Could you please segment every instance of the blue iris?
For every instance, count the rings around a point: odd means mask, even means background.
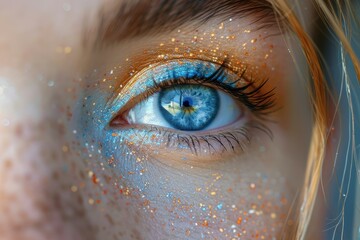
[[[209,87],[198,85],[179,85],[174,87],[163,89],[159,94],[159,104],[160,112],[168,123],[173,127],[179,130],[190,131],[195,131],[202,130],[208,126],[213,121],[217,114],[219,106],[219,96],[216,90]]]

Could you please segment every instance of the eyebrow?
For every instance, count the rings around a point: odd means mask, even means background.
[[[218,18],[220,22],[231,18],[235,20],[251,16],[251,20],[256,30],[263,28],[270,27],[278,24],[272,5],[268,0],[124,0],[119,3],[117,7],[109,13],[100,12],[100,19],[95,42],[95,45],[99,46],[115,44],[126,39],[144,36],[170,32],[188,23],[192,23],[200,25],[204,24],[210,20]]]

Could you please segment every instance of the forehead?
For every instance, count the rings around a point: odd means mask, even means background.
[[[84,32],[90,29],[88,36],[95,35],[95,31],[91,33],[91,29],[96,28],[100,23],[99,12],[112,13],[116,7],[128,1],[124,0],[120,1],[108,0],[70,0],[65,2],[61,1],[54,1],[36,0],[31,2],[23,0],[4,1],[0,10],[0,26],[3,33],[0,37],[0,48],[2,53],[0,56],[0,66],[12,64],[16,65],[24,60],[24,56],[28,57],[36,53],[43,53],[45,58],[53,55],[55,49],[70,46],[77,49],[81,44]],[[301,6],[297,7],[295,0],[289,0],[289,3],[293,9],[301,12],[304,25],[310,25],[312,17],[307,17],[312,14],[310,0],[302,1]],[[160,5],[152,4],[153,9],[160,8]],[[139,0],[135,2],[148,2],[148,0]],[[174,0],[174,2],[180,2],[185,0]],[[74,56],[81,51],[73,52]],[[217,4],[222,5],[224,0]],[[137,12],[129,12],[130,15]],[[238,5],[242,4],[241,0]],[[132,4],[136,3],[132,0]]]

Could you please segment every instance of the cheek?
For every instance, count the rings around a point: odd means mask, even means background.
[[[227,162],[225,166],[211,166],[207,169],[195,169],[190,166],[184,169],[183,174],[175,173],[166,175],[167,182],[161,181],[153,186],[152,190],[157,193],[158,199],[152,203],[166,219],[161,218],[160,224],[166,226],[168,231],[181,237],[190,236],[194,239],[216,237],[223,239],[243,237],[248,238],[260,237],[267,239],[278,236],[281,229],[286,219],[288,207],[288,193],[284,178],[278,173],[263,169],[255,164],[234,162],[230,168],[231,163]],[[244,159],[236,159],[233,161],[244,161]],[[170,168],[167,172],[175,172]]]
[[[280,236],[285,223],[291,223],[291,218],[288,219],[289,204],[292,200],[293,196],[285,178],[277,168],[279,161],[273,152],[262,153],[253,149],[249,149],[249,153],[236,158],[201,166],[193,166],[191,161],[174,164],[173,159],[156,159],[146,154],[142,155],[140,151],[133,147],[118,142],[120,149],[115,155],[113,145],[101,144],[108,147],[101,148],[100,167],[98,162],[89,175],[89,181],[93,181],[93,185],[101,191],[94,199],[96,205],[96,199],[103,199],[104,203],[100,204],[107,215],[111,217],[111,222],[116,222],[116,230],[123,229],[123,234],[137,234],[149,239],[170,236],[196,239],[216,237],[220,239],[244,238],[249,239],[257,238],[262,239],[269,239]],[[104,229],[104,234],[108,231],[115,231],[109,223]],[[98,148],[90,145],[91,152],[97,152]],[[109,152],[114,153],[111,157],[104,157]],[[267,148],[274,147],[271,143]]]
[[[184,174],[164,177],[167,181],[160,181],[148,190],[150,195],[154,194],[153,200],[148,202],[150,207],[157,209],[156,216],[156,224],[158,229],[161,225],[165,231],[183,238],[190,237],[196,239],[213,237],[215,236],[221,239],[228,238],[237,238],[239,237],[250,238],[257,236],[267,239],[278,236],[281,229],[285,221],[288,208],[287,203],[287,194],[284,180],[280,178],[268,177],[268,173],[262,173],[258,172],[250,175],[243,172],[238,175],[231,173],[224,174],[222,171],[208,171],[195,178],[193,174]]]
[[[28,120],[25,124],[12,121],[10,126],[0,129],[1,133],[0,144],[2,148],[0,159],[0,213],[0,231],[4,239],[63,239],[87,237],[87,239],[91,239],[90,231],[91,227],[86,215],[86,211],[81,198],[71,193],[70,186],[77,178],[78,169],[82,167],[73,162],[74,158],[68,151],[62,137],[62,126],[51,121],[35,122]]]

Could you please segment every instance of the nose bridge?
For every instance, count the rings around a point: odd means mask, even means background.
[[[25,81],[20,81],[18,76],[11,81],[3,75],[0,79],[0,205],[0,234],[2,239],[85,239],[92,239],[91,228],[86,216],[82,199],[70,191],[73,183],[77,181],[77,174],[79,167],[73,159],[66,135],[66,125],[59,115],[55,114],[52,94],[49,92],[47,83],[37,81],[31,82],[31,77]],[[26,80],[26,75],[22,75],[23,79]],[[84,237],[84,233],[90,235]]]

